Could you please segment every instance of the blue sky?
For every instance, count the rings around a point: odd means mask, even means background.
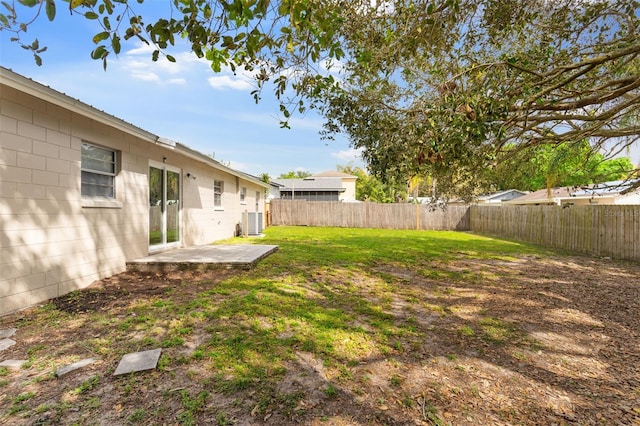
[[[35,37],[48,50],[41,54],[43,65],[37,66],[31,54],[9,40],[12,34],[0,32],[0,64],[5,67],[162,137],[178,141],[206,154],[215,154],[216,159],[228,163],[234,168],[255,175],[265,172],[274,177],[291,170],[305,170],[313,173],[336,169],[336,164],[364,166],[344,136],[332,141],[320,140],[322,117],[311,112],[304,115],[296,114],[290,122],[291,129],[280,129],[278,104],[269,88],[264,90],[261,101],[257,106],[250,92],[255,89],[249,76],[233,75],[228,69],[214,74],[206,60],[200,60],[184,45],[171,52],[178,62],[172,64],[162,57],[157,63],[151,61],[151,49],[133,39],[123,44],[120,56],[110,55],[106,73],[101,62],[90,59],[90,53],[95,47],[91,38],[102,30],[96,21],[91,21],[59,9],[55,21],[50,23],[44,15],[30,27],[27,34],[20,37],[29,44]],[[139,12],[144,16],[167,7],[167,1],[147,1]]]

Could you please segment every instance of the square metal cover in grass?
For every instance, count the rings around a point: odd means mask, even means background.
[[[124,355],[119,364],[114,374],[115,375],[120,375],[128,373],[152,369],[156,368],[159,357],[161,353],[161,349],[155,349],[146,351],[131,353]]]

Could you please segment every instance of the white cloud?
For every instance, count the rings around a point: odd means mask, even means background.
[[[186,51],[174,54],[177,62],[171,62],[161,55],[156,63],[151,60],[151,56],[155,48],[151,46],[140,43],[135,47],[127,51],[123,55],[118,57],[117,66],[124,72],[128,73],[133,79],[170,85],[185,85],[188,81],[187,76],[193,75],[195,71],[201,70],[206,71],[209,66],[207,61],[196,57],[193,53]],[[202,64],[201,68],[197,68],[197,64]]]
[[[141,70],[137,70],[133,69],[132,71],[131,69],[131,76],[136,79],[146,81],[160,81],[160,77],[155,73]]]
[[[131,55],[133,56],[143,54],[147,55],[151,55],[152,53],[155,49],[152,45],[139,42],[135,48],[130,49],[125,52],[125,55]]]
[[[166,83],[178,85],[183,85],[187,83],[186,79],[182,78],[177,78],[173,79],[169,79]]]
[[[359,149],[351,148],[350,149],[338,151],[339,152],[330,153],[332,157],[345,162],[354,162],[363,160],[361,156],[363,150]]]
[[[231,67],[225,66],[220,73],[208,78],[209,85],[215,89],[248,90],[256,88],[255,79],[254,81],[255,72],[245,70],[242,68],[236,68],[235,72],[231,70]]]
[[[218,75],[220,76],[209,77],[208,80],[209,84],[215,89],[247,90],[254,87],[251,82],[246,79],[242,77],[232,77],[228,75]]]

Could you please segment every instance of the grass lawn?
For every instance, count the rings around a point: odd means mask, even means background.
[[[0,369],[0,423],[17,424],[324,424],[347,425],[384,424],[640,424],[640,330],[637,317],[640,298],[640,265],[563,254],[529,245],[466,233],[295,227],[271,227],[263,239],[235,239],[224,243],[278,244],[280,249],[249,271],[178,272],[166,274],[121,274],[28,311],[0,318],[0,328],[17,327],[16,345],[1,354],[5,358],[29,359],[23,371]],[[112,377],[120,357],[127,352],[159,348],[163,350],[157,370]],[[99,360],[89,367],[57,379],[55,369],[88,356]]]

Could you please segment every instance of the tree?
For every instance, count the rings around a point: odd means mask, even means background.
[[[594,183],[625,179],[631,177],[634,167],[628,158],[605,159],[604,155],[600,153],[593,153],[587,141],[577,144],[562,144],[555,146],[543,145],[530,149],[535,152],[521,152],[507,162],[501,164],[492,170],[488,179],[496,190],[515,189],[531,191],[560,186],[582,186]]]
[[[298,95],[310,82],[323,80],[319,76],[321,65],[325,70],[330,60],[339,60],[343,55],[334,23],[341,20],[341,10],[318,0],[285,0],[272,2],[268,0],[165,0],[166,12],[159,17],[153,17],[144,6],[145,0],[13,0],[0,3],[0,33],[11,33],[11,40],[33,53],[36,63],[41,66],[46,46],[38,40],[26,40],[29,26],[38,19],[46,18],[53,22],[60,8],[75,16],[95,22],[99,29],[92,39],[96,47],[90,54],[93,59],[101,61],[106,71],[109,55],[121,53],[122,45],[132,40],[141,42],[154,47],[150,60],[156,61],[163,57],[172,62],[177,61],[169,52],[177,40],[185,39],[196,57],[208,59],[214,72],[220,72],[224,66],[234,71],[240,68],[253,73],[258,89],[251,93],[258,102],[264,84],[272,81],[275,94],[280,101],[284,128],[294,106],[304,111],[304,103]]]
[[[636,0],[487,0],[335,0],[330,2],[322,0],[169,0],[170,14],[148,23],[128,0],[69,0],[69,11],[96,21],[103,27],[95,36],[92,57],[106,63],[109,53],[118,53],[126,40],[139,39],[156,47],[151,60],[156,60],[180,37],[186,38],[195,54],[208,59],[216,72],[226,65],[234,69],[241,67],[254,72],[258,88],[253,94],[257,101],[266,82],[273,82],[285,125],[293,110],[303,111],[309,105],[319,109],[326,117],[325,136],[346,132],[353,146],[361,149],[369,170],[377,177],[390,181],[406,181],[416,175],[435,179],[439,195],[469,198],[491,186],[488,171],[521,156],[536,156],[536,146],[589,143],[590,151],[610,157],[637,141],[640,135],[640,1]],[[22,42],[32,16],[21,20],[13,3],[2,2],[5,12],[0,18],[0,29],[14,31],[14,40],[33,52],[38,62],[43,48],[38,42]],[[38,17],[43,8],[48,19],[54,19],[60,0],[18,0]]]
[[[435,178],[441,195],[453,194],[469,198],[492,184],[486,171],[503,164],[523,165],[523,161],[509,162],[513,158],[535,158],[538,146],[575,145],[588,141],[591,153],[610,157],[637,140],[640,134],[640,40],[638,33],[640,4],[636,1],[495,1],[392,2],[385,8],[361,8],[354,18],[345,22],[340,34],[349,34],[345,47],[344,82],[321,93],[329,101],[322,107],[327,120],[326,137],[340,131],[349,134],[354,147],[361,148],[370,170],[378,176],[410,177],[420,175]],[[517,169],[507,170],[502,166],[502,173],[517,173]]]
[[[278,177],[280,179],[297,179],[295,178],[302,179],[311,176],[311,173],[307,171],[302,170],[298,170],[296,171],[292,170],[288,172],[280,174]]]
[[[269,183],[271,181],[271,177],[268,173],[264,172],[259,175],[260,182],[261,181],[265,183]]]
[[[271,176],[266,172],[264,172],[259,175],[259,180],[267,184],[269,184],[271,181]],[[269,188],[265,188],[264,192],[265,198],[268,197],[269,193]]]
[[[383,182],[379,179],[367,173],[364,169],[350,165],[342,166],[338,164],[337,170],[343,173],[349,174],[357,177],[356,184],[356,199],[360,201],[368,201],[382,203],[392,203],[404,201],[407,197],[407,186],[406,182]]]

